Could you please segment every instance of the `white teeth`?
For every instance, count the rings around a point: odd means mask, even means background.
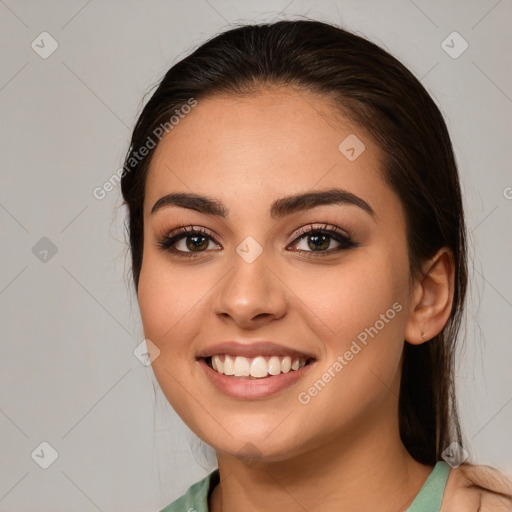
[[[253,377],[257,377],[259,378],[267,376],[267,363],[264,357],[258,356],[251,361],[250,368],[250,375]]]
[[[228,376],[262,378],[266,377],[269,375],[275,376],[281,373],[287,373],[292,370],[295,371],[303,367],[306,364],[307,358],[293,358],[289,356],[270,356],[272,357],[259,356],[252,358],[248,358],[241,356],[219,355],[215,355],[211,357],[211,365],[214,371]]]
[[[235,360],[234,367],[234,375],[237,376],[249,376],[250,372],[250,367],[248,359],[244,357],[238,356],[237,356]]]
[[[224,364],[220,357],[220,356],[217,355],[212,357],[212,363],[213,369],[219,372],[220,373],[224,373]]]
[[[268,373],[271,375],[279,375],[281,372],[281,363],[279,357],[275,356],[273,356],[269,359],[268,366]]]
[[[224,374],[230,376],[230,375],[234,375],[234,363],[232,358],[228,355],[226,355],[224,361]]]

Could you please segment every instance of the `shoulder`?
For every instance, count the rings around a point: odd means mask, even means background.
[[[219,481],[219,474],[218,469],[215,469],[202,479],[189,487],[186,493],[158,512],[177,512],[208,511],[208,495],[210,491]]]
[[[512,512],[512,480],[495,468],[485,465],[477,465],[466,463],[456,468],[451,468],[444,494],[441,511],[458,512]]]

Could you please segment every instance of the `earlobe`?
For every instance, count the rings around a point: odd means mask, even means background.
[[[454,275],[455,269],[453,255],[449,248],[443,247],[430,259],[423,266],[423,275],[415,282],[411,299],[409,316],[405,331],[405,340],[412,344],[418,345],[435,337],[445,326],[450,316],[452,308],[454,291]]]

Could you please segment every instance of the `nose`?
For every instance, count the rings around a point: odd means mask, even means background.
[[[269,266],[264,252],[254,261],[249,263],[235,253],[233,260],[233,266],[216,289],[216,293],[213,303],[214,313],[224,321],[230,320],[242,329],[254,329],[286,315],[287,304],[285,292],[285,286]]]

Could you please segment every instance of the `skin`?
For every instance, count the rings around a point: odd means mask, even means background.
[[[381,150],[363,130],[341,116],[335,116],[327,98],[287,88],[267,90],[246,96],[217,96],[202,100],[156,147],[147,181],[144,209],[144,253],[138,292],[144,334],[160,351],[152,366],[165,397],[190,428],[217,451],[221,482],[210,495],[209,510],[319,511],[346,510],[396,512],[409,506],[433,468],[414,461],[400,441],[398,425],[398,396],[404,340],[419,345],[439,333],[448,320],[453,297],[453,264],[447,247],[423,264],[424,277],[410,276],[404,215],[399,198],[380,175]],[[242,338],[247,341],[263,339],[315,354],[316,361],[302,380],[264,400],[246,400],[223,395],[211,384],[195,357],[199,350],[222,341]],[[285,196],[333,187],[343,188],[364,199],[375,210],[375,218],[354,205],[323,205],[273,220],[268,212],[272,201]],[[403,308],[306,406],[298,402],[297,395],[319,379],[362,331],[372,325],[397,301]],[[180,258],[157,246],[158,238],[183,224],[206,228],[213,236],[207,250],[194,259]],[[169,192],[192,192],[218,198],[230,211],[225,219],[172,205],[150,214],[155,201]],[[331,238],[329,253],[311,255],[307,234],[297,241],[297,229],[305,225],[321,227],[326,223],[349,232],[358,247],[336,251],[338,243]],[[355,134],[367,147],[355,161],[349,161],[337,147],[350,134]],[[254,262],[248,263],[234,250],[248,236],[252,236],[264,250]],[[187,251],[183,240],[178,247]]]

